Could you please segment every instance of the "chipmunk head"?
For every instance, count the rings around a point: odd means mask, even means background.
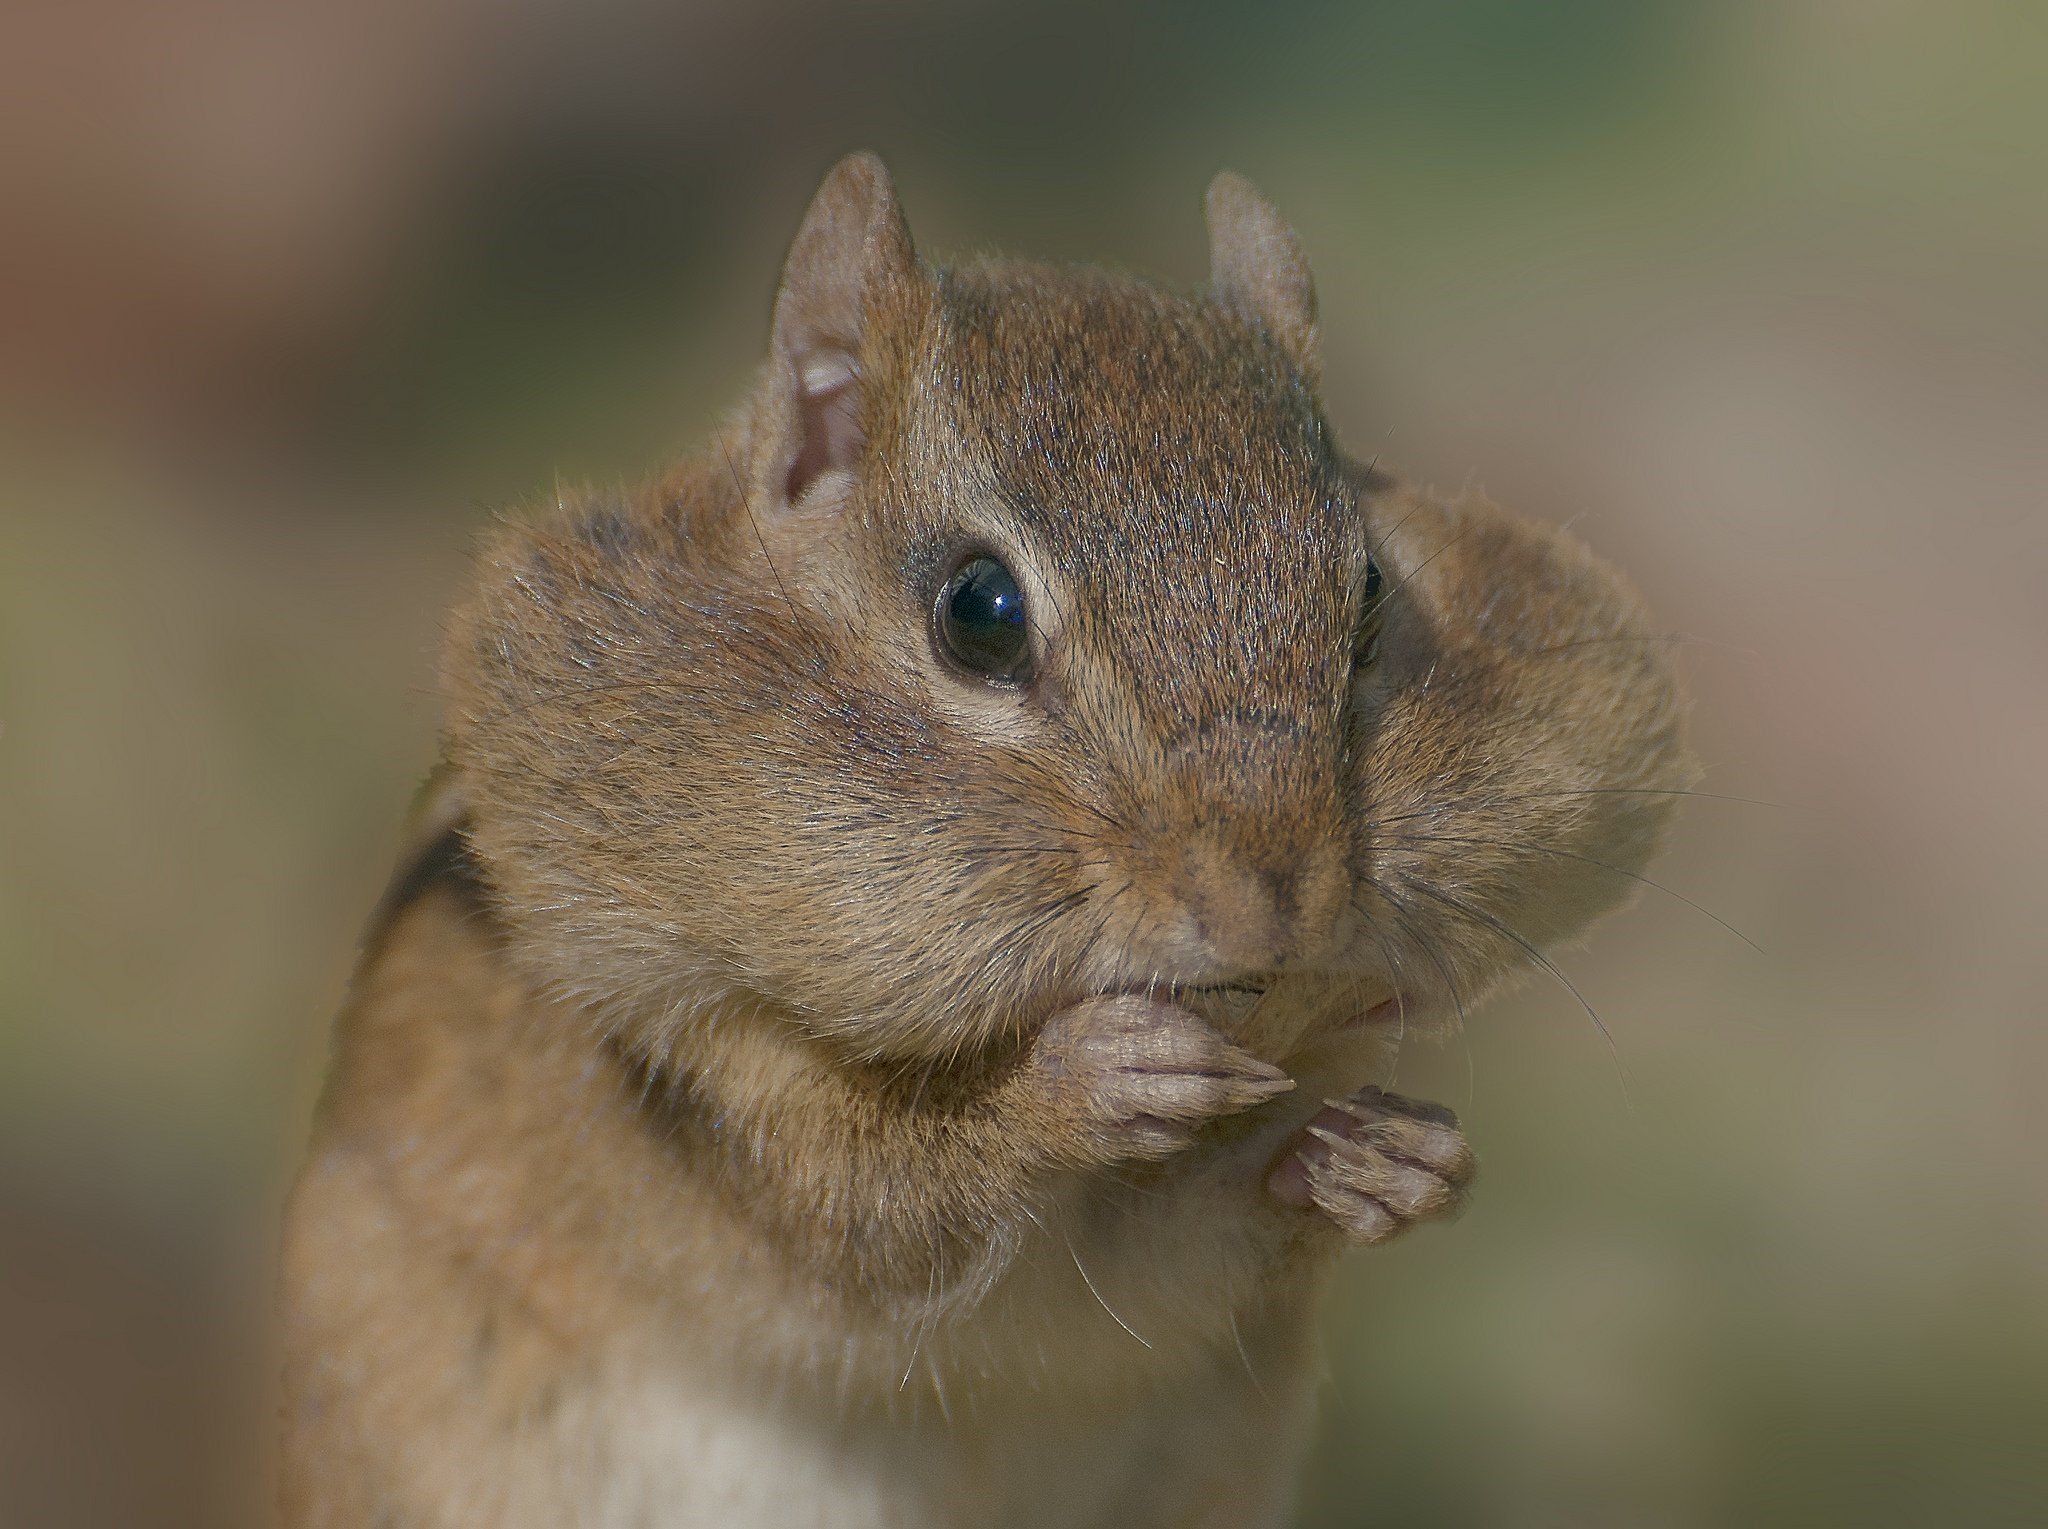
[[[1646,854],[1684,764],[1670,673],[1619,578],[1556,533],[1409,494],[1339,457],[1319,410],[1314,288],[1293,234],[1248,182],[1223,174],[1208,193],[1212,278],[1193,296],[1098,271],[987,260],[936,271],[919,260],[881,163],[857,154],[828,175],[791,248],[756,394],[708,460],[640,499],[597,499],[500,539],[451,646],[452,751],[474,781],[475,833],[521,937],[551,980],[666,1010],[738,986],[776,998],[822,1035],[874,1056],[942,1058],[974,1050],[1092,992],[1264,990],[1297,978],[1428,1007],[1470,994],[1536,945],[1577,929]]]

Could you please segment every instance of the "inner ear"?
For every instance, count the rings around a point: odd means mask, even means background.
[[[921,269],[886,169],[873,154],[856,153],[839,162],[822,181],[792,244],[776,300],[759,468],[764,487],[784,503],[796,503],[828,473],[855,468],[865,445],[873,379],[864,371],[876,350],[870,333],[879,312],[916,280]]]
[[[824,474],[835,469],[851,469],[865,443],[857,358],[847,353],[824,351],[805,363],[795,381],[794,424],[797,443],[783,486],[783,498],[794,504]]]

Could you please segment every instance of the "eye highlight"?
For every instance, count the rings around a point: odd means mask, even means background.
[[[964,559],[942,587],[934,606],[932,622],[935,644],[944,656],[963,670],[998,684],[1019,684],[1030,676],[1031,654],[1024,596],[1015,577],[1003,563],[986,553],[975,553]]]

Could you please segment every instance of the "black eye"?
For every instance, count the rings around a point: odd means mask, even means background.
[[[1361,667],[1371,664],[1377,657],[1380,635],[1384,579],[1377,562],[1368,557],[1363,587],[1362,613],[1354,641],[1354,663]]]
[[[1023,595],[1014,576],[1000,561],[983,554],[970,557],[956,570],[940,592],[933,615],[938,642],[945,654],[969,671],[1000,682],[1017,683],[1029,675],[1030,649]]]

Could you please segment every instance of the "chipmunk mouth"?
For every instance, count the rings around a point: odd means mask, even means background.
[[[1255,1001],[1264,997],[1275,985],[1277,978],[1267,977],[1205,984],[1180,984],[1162,990],[1170,1000],[1191,996]],[[1402,1022],[1406,1015],[1419,1014],[1421,1005],[1411,996],[1395,993],[1353,1014],[1345,1022],[1344,1027],[1359,1029]]]
[[[1163,1003],[1178,1004],[1190,1000],[1255,1001],[1264,997],[1274,985],[1275,979],[1269,978],[1242,978],[1206,983],[1177,982],[1164,980],[1148,983],[1126,983],[1098,990],[1098,996],[1124,996],[1148,999]]]
[[[1263,997],[1273,984],[1271,978],[1263,979],[1242,979],[1204,984],[1175,984],[1166,990],[1173,996],[1188,995]]]
[[[1214,1022],[1233,1024],[1256,1010],[1276,982],[1273,978],[1240,977],[1216,982],[1182,982],[1162,981],[1140,984],[1125,984],[1099,991],[1098,996],[1133,998],[1189,1010]]]
[[[1199,1012],[1242,1016],[1254,1010],[1280,982],[1279,974],[1203,983],[1167,983],[1111,989],[1110,993],[1150,999],[1158,1002],[1192,1008]],[[1363,1031],[1383,1027],[1404,1027],[1411,1020],[1419,1020],[1424,1006],[1412,995],[1396,993],[1346,1015],[1336,1026],[1341,1031]]]

